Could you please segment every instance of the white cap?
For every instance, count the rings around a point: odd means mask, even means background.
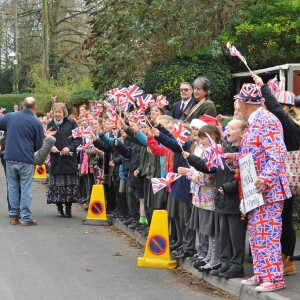
[[[191,129],[192,128],[195,128],[199,130],[200,129],[204,126],[208,124],[207,123],[201,120],[197,119],[193,119],[190,124]]]

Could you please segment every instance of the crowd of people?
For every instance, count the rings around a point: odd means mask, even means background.
[[[170,109],[158,102],[159,96],[155,94],[145,110],[144,122],[140,122],[122,107],[102,100],[96,101],[90,107],[81,104],[78,115],[69,115],[65,103],[53,103],[52,110],[46,114],[38,113],[34,98],[25,98],[22,111],[7,114],[0,118],[0,129],[5,132],[6,140],[3,163],[5,167],[8,185],[9,213],[11,224],[36,225],[37,221],[32,218],[30,209],[31,195],[31,183],[35,159],[39,153],[48,165],[49,179],[47,203],[56,205],[58,217],[72,218],[72,203],[80,203],[87,211],[93,184],[103,184],[105,196],[107,213],[120,220],[123,224],[147,238],[153,210],[166,209],[169,217],[171,254],[174,259],[189,258],[197,270],[228,279],[244,277],[244,261],[246,229],[248,224],[249,241],[253,259],[254,277],[242,281],[242,285],[254,285],[259,293],[285,288],[284,275],[296,274],[295,263],[289,259],[294,253],[296,238],[292,223],[293,199],[284,169],[284,162],[288,151],[299,150],[299,139],[300,111],[295,107],[292,93],[283,91],[275,95],[271,87],[258,76],[253,74],[254,83],[244,84],[233,105],[234,115],[223,129],[217,118],[217,110],[210,96],[210,81],[204,77],[197,78],[193,83],[183,82],[179,88],[181,99]],[[264,204],[250,211],[245,222],[241,217],[240,203],[241,193],[238,176],[239,160],[248,154],[252,155],[258,179],[255,183],[257,193],[262,193]],[[158,191],[154,191],[151,178],[166,178],[171,172],[182,176]],[[217,145],[227,161],[223,166],[212,162],[208,157],[213,149],[212,145]],[[189,134],[182,142],[178,142],[178,123]],[[115,116],[111,117],[111,107],[115,108]]]

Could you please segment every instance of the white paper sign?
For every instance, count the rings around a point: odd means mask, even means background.
[[[257,175],[254,164],[253,158],[251,154],[247,154],[247,155],[239,160],[239,164],[241,180],[243,193],[243,203],[241,203],[241,212],[246,213],[264,204],[264,201],[261,193],[257,193],[254,183],[255,183],[257,179]]]

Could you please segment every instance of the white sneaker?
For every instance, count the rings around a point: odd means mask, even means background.
[[[258,292],[272,292],[278,290],[284,289],[285,287],[285,283],[275,283],[269,282],[265,282],[263,283],[254,289]]]
[[[255,274],[254,276],[246,280],[242,280],[241,283],[242,285],[247,286],[259,286],[260,284],[258,277]]]

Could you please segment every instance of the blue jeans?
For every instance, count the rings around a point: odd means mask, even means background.
[[[6,161],[6,173],[8,184],[8,188],[9,200],[11,208],[9,214],[10,218],[11,217],[21,216],[21,222],[23,223],[28,222],[32,220],[32,214],[30,209],[30,205],[32,200],[31,188],[34,170],[34,165],[21,162],[13,161]]]

